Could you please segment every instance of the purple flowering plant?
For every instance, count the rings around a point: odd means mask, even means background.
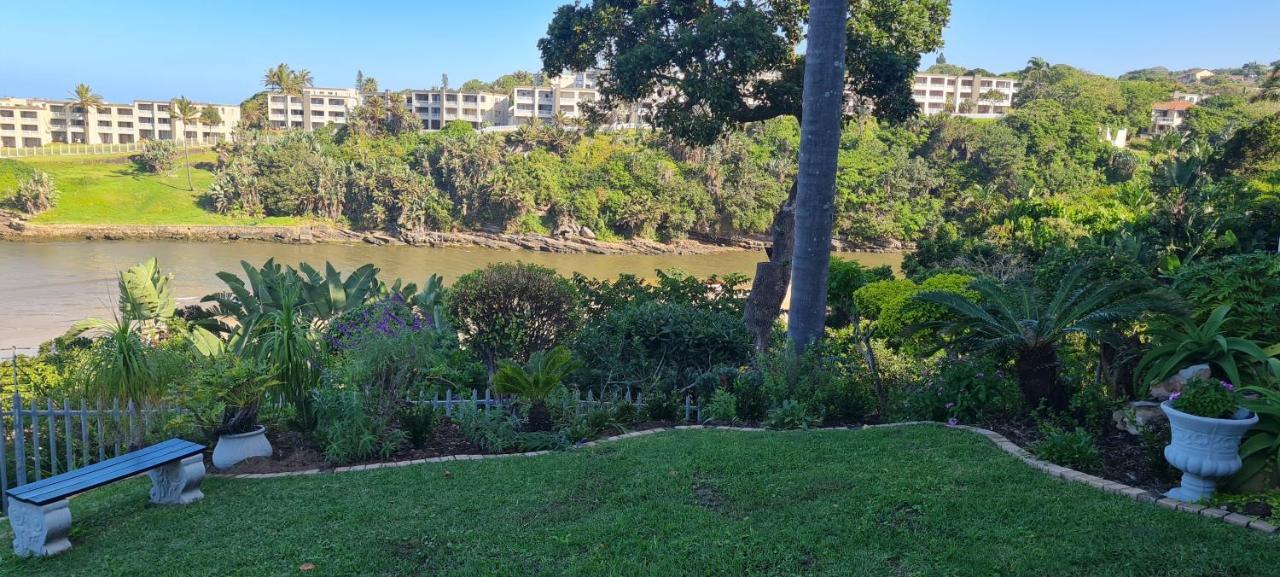
[[[1234,384],[1224,380],[1210,379],[1197,377],[1190,380],[1184,385],[1182,391],[1170,394],[1169,402],[1174,409],[1189,414],[1204,417],[1226,419],[1231,418],[1241,405],[1239,394]]]

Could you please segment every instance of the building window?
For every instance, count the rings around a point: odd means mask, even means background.
[[[13,111],[9,110],[0,110],[0,118],[13,118],[14,116]]]
[[[3,130],[12,131],[16,128],[14,124],[0,124],[0,130]]]
[[[311,98],[310,101],[312,105],[323,105],[324,103],[324,99],[322,98]]]
[[[331,98],[328,102],[329,105],[334,106],[343,106],[345,102],[341,99]]]

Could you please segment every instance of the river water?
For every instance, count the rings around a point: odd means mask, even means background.
[[[242,276],[241,259],[257,265],[272,257],[285,266],[307,261],[318,268],[327,260],[344,273],[370,261],[381,269],[380,278],[389,282],[396,277],[420,284],[432,273],[441,275],[448,282],[465,273],[494,262],[523,261],[549,266],[568,276],[575,271],[594,278],[611,278],[623,272],[651,278],[655,269],[679,269],[697,276],[735,272],[752,275],[756,263],[764,258],[763,252],[737,251],[706,255],[613,255],[563,254],[471,248],[423,248],[417,247],[328,244],[296,245],[256,242],[111,241],[0,243],[0,348],[31,347],[60,334],[78,320],[92,316],[109,317],[115,306],[117,272],[152,257],[157,257],[163,270],[174,274],[174,288],[180,304],[193,304],[203,295],[226,289],[214,273],[228,270]],[[870,265],[900,265],[900,253],[849,253],[840,255]]]

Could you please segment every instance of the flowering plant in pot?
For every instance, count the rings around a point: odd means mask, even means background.
[[[1173,395],[1160,406],[1170,420],[1172,439],[1164,451],[1165,458],[1171,465],[1183,472],[1181,484],[1167,492],[1166,496],[1186,502],[1196,502],[1208,499],[1213,493],[1218,478],[1230,476],[1242,467],[1239,449],[1241,438],[1258,420],[1257,415],[1242,407],[1239,393],[1231,382],[1197,378],[1187,382],[1182,391]]]

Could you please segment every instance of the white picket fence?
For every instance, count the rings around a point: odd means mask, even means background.
[[[19,158],[114,154],[133,153],[141,151],[145,145],[145,141],[140,141],[124,144],[57,144],[40,147],[25,147],[21,148],[5,147],[0,147],[0,158]],[[193,148],[207,148],[213,145],[215,141],[200,141],[192,140],[188,145]],[[182,147],[184,141],[178,141],[174,143]]]
[[[61,399],[24,399],[15,389],[10,407],[0,407],[0,494],[9,489],[118,456],[129,451],[133,443],[151,444],[173,436],[164,429],[184,409],[162,405],[140,407],[131,402],[121,403],[118,399],[110,402]],[[410,402],[429,405],[451,416],[460,405],[471,404],[484,408],[502,408],[508,403],[487,389],[483,392],[472,390],[470,396],[456,394],[450,389],[430,396],[424,392]],[[628,389],[618,396],[607,399],[599,398],[591,391],[583,393],[575,400],[580,406],[607,406],[624,399],[641,407],[643,396]],[[683,418],[684,422],[702,422],[702,407],[686,394],[684,399]],[[282,407],[282,401],[276,399],[273,404]],[[3,504],[7,511],[7,498]]]

